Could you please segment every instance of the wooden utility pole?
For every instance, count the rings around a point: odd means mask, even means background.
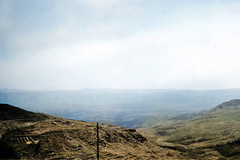
[[[99,160],[99,124],[97,122],[97,160]]]

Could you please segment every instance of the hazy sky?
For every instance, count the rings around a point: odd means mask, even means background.
[[[0,0],[0,88],[42,90],[95,88],[148,89],[207,89],[240,88],[240,0],[235,0]]]

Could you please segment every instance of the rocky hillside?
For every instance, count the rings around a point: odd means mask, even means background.
[[[26,117],[28,120],[0,120],[0,159],[10,159],[14,158],[21,159],[91,159],[96,159],[96,123],[82,122],[84,121],[69,120],[52,116],[44,116],[44,119],[37,119],[29,120],[27,116],[31,113],[11,106],[8,109],[8,115],[12,115],[10,118],[16,119]],[[176,159],[184,159],[180,152],[175,150],[161,147],[158,144],[148,140],[134,129],[103,124],[100,124],[99,132],[100,136],[100,159]],[[19,110],[18,114],[14,114],[16,110]],[[6,109],[0,111],[5,113]],[[11,114],[11,109],[13,113]]]
[[[175,148],[181,148],[187,149],[186,152],[191,150],[191,155],[195,151],[200,151],[200,152],[190,156],[193,158],[196,158],[201,155],[205,155],[212,156],[218,158],[223,158],[227,157],[230,159],[236,159],[240,158],[240,100],[231,100],[231,101],[223,103],[212,109],[193,116],[188,120],[177,121],[177,122],[169,125],[152,127],[153,128],[147,131],[150,132],[155,136],[154,138],[159,144],[164,145],[170,146],[174,144]],[[142,133],[147,132],[143,130]]]

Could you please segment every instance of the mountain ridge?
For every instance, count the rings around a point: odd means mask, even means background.
[[[235,110],[239,110],[240,108],[240,99],[235,99],[231,100],[227,102],[225,102],[221,104],[210,110],[210,112],[220,110],[230,110],[228,109]]]

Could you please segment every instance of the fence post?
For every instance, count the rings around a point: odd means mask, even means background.
[[[97,122],[97,160],[99,160],[99,124]]]

